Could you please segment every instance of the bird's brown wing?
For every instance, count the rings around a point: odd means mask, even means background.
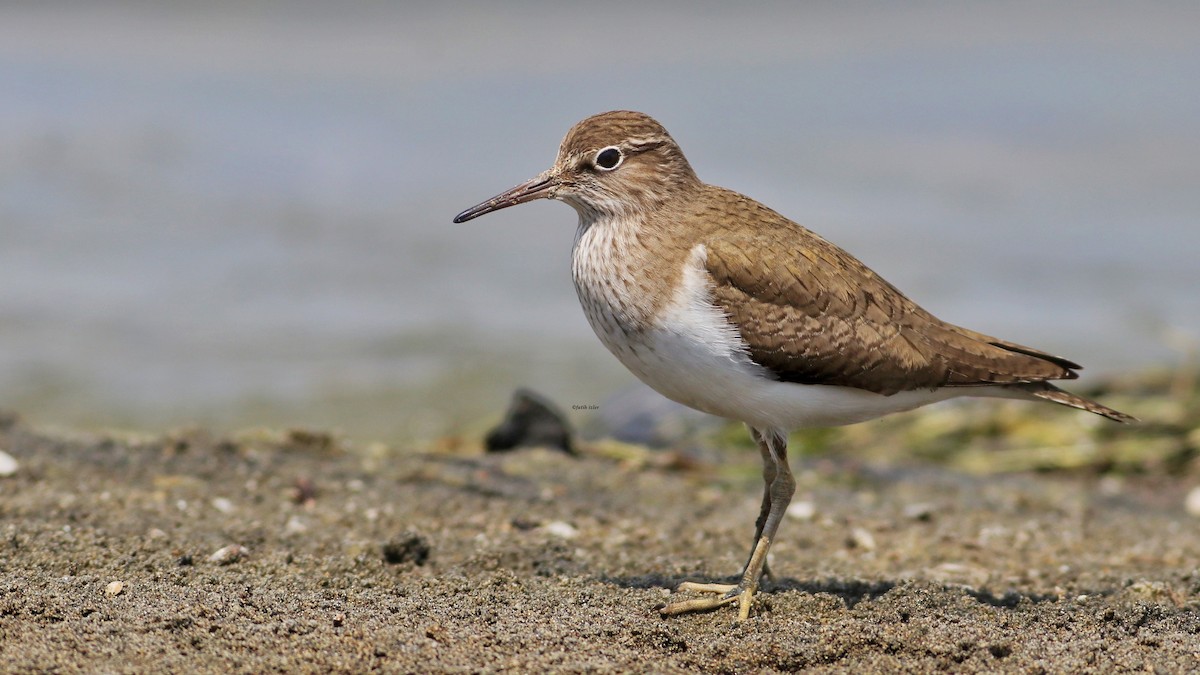
[[[887,395],[906,390],[1037,382],[1077,377],[1078,364],[1040,351],[961,328],[937,319],[849,254],[798,225],[789,221],[755,232],[753,237],[715,233],[705,244],[707,251],[705,266],[712,279],[712,300],[738,327],[753,360],[783,381],[853,387]]]

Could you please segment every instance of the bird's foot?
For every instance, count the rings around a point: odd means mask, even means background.
[[[677,587],[676,592],[695,592],[707,594],[708,596],[670,603],[659,610],[662,616],[673,616],[687,613],[713,610],[737,602],[739,606],[739,622],[747,619],[757,584],[747,587],[740,585],[708,583],[684,582]]]

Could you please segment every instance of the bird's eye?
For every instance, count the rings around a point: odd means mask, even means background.
[[[623,156],[621,152],[618,148],[610,146],[602,149],[598,152],[595,158],[595,165],[602,170],[609,171],[614,169],[621,163]]]

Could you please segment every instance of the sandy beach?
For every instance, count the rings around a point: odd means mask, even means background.
[[[423,447],[357,446],[315,430],[246,431],[220,438],[199,428],[156,434],[62,432],[32,428],[12,414],[3,416],[0,447],[18,462],[14,474],[0,479],[0,669],[9,672],[617,672],[940,671],[969,672],[1186,672],[1200,668],[1200,528],[1184,507],[1194,470],[1068,470],[969,473],[943,463],[908,459],[889,462],[830,452],[796,460],[800,490],[770,558],[773,573],[747,622],[736,624],[732,610],[669,618],[656,612],[681,580],[731,579],[742,564],[760,494],[754,452],[732,452],[717,463],[679,451],[655,451],[603,442],[582,444],[579,457],[539,447],[485,455],[473,439],[451,438]]]

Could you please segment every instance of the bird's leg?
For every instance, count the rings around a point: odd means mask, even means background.
[[[770,502],[739,586],[741,592],[733,591],[739,599],[739,621],[748,618],[750,607],[760,579],[767,566],[767,553],[795,491],[795,483],[787,458],[787,435],[780,430],[759,430],[757,436],[761,439],[764,457],[769,456],[776,470],[767,492]]]
[[[771,485],[775,480],[778,473],[777,466],[767,442],[759,431],[747,425],[752,437],[758,446],[763,463],[763,475],[764,485],[760,513],[756,521],[756,528],[753,543],[756,547],[758,540],[761,536],[766,522],[771,512]],[[770,577],[769,565],[764,560],[762,572],[762,576]],[[743,569],[743,576],[750,567],[750,559]]]
[[[778,472],[775,461],[767,443],[757,430],[747,425],[748,430],[758,446],[763,463],[763,476],[764,484],[760,512],[756,521],[756,528],[752,543],[752,553],[762,533],[766,521],[771,511],[771,486]],[[693,582],[682,582],[676,589],[681,592],[687,591],[718,594],[725,594],[737,588],[736,584],[705,583]],[[743,578],[751,565],[752,556],[743,568],[741,574]],[[764,561],[762,575],[769,576],[769,565]],[[673,606],[687,604],[676,602]]]
[[[765,523],[771,511],[771,486],[775,479],[778,472],[777,466],[768,444],[761,433],[756,429],[747,425],[748,430],[759,448],[763,464],[763,478],[764,484],[759,516],[756,521],[756,528],[752,543],[752,552],[762,534]],[[737,585],[725,584],[702,584],[691,582],[684,582],[679,589],[706,592],[719,592],[723,593],[733,589]],[[770,576],[769,565],[764,562],[762,576]],[[741,572],[743,577],[751,564],[749,559]]]
[[[739,601],[739,621],[748,618],[750,607],[760,579],[766,568],[767,552],[795,490],[795,482],[787,461],[787,436],[778,430],[750,430],[758,443],[764,459],[764,479],[766,483],[763,502],[756,528],[755,542],[748,561],[743,571],[741,582],[735,586],[723,584],[704,584],[685,582],[676,590],[711,593],[715,596],[672,603],[659,610],[665,616],[712,609]]]

